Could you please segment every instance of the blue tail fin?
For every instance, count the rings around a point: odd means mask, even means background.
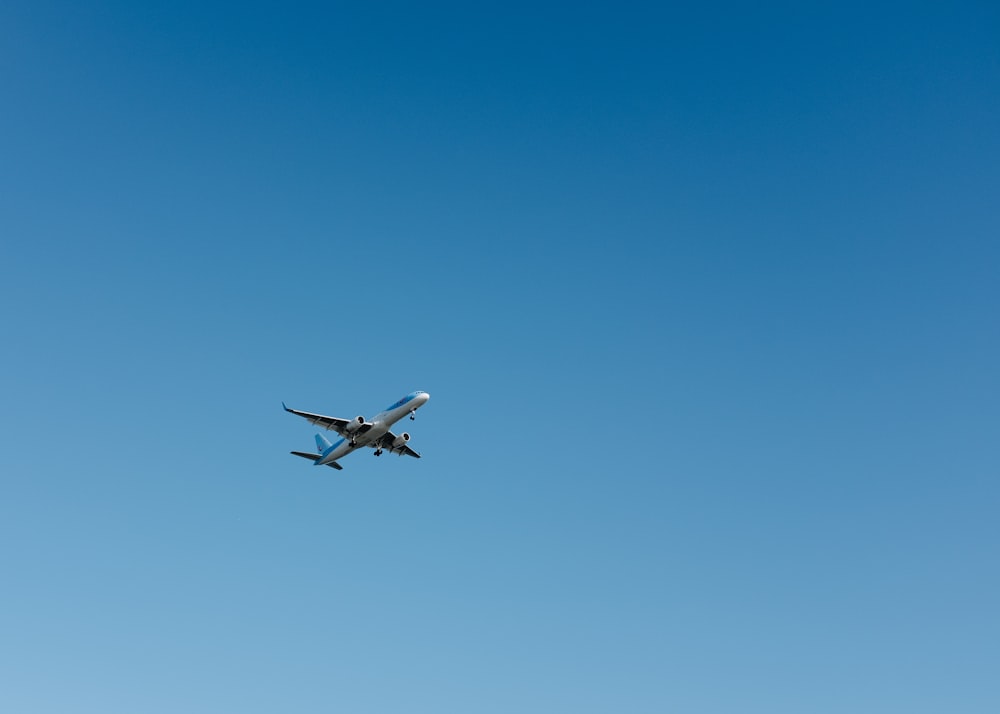
[[[330,441],[320,434],[316,434],[315,438],[318,452],[322,455],[332,445]]]

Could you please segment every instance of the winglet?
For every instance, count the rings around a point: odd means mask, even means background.
[[[283,401],[282,402],[282,407],[283,407],[285,411],[292,411],[287,407]]]

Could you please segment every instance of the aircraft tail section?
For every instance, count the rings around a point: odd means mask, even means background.
[[[320,455],[309,453],[296,451],[292,451],[291,454],[297,456],[311,460],[315,464],[320,457]],[[326,465],[337,470],[342,470],[343,468],[338,462],[332,462],[324,465]]]
[[[320,434],[316,434],[315,438],[318,452],[321,454],[325,453],[332,445],[330,441]]]

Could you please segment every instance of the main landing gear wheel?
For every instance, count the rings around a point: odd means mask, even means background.
[[[381,449],[377,449],[374,451],[374,455],[377,457],[382,455],[382,449],[380,448]]]

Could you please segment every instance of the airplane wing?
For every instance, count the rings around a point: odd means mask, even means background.
[[[348,436],[345,427],[353,420],[321,415],[289,408],[282,403],[283,408],[288,412],[298,415],[306,419],[312,423],[325,429],[334,431],[342,436]],[[371,429],[372,424],[366,423],[353,432],[356,435],[360,435]]]
[[[421,458],[420,454],[404,443],[401,447],[395,447],[391,446],[397,437],[389,430],[378,442],[381,448],[400,455],[407,455],[416,458]]]
[[[320,458],[321,454],[292,451],[290,454],[309,459],[314,462]],[[343,468],[338,462],[332,462],[326,465],[338,470],[342,470]]]

